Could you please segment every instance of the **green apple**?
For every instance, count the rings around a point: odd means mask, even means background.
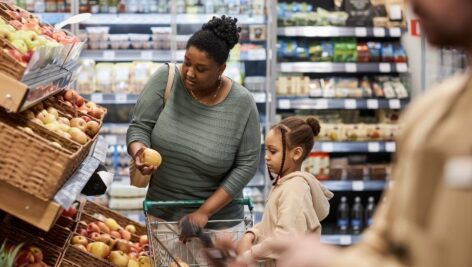
[[[24,41],[19,39],[11,41],[12,46],[13,46],[19,51],[24,54],[28,51],[28,47]]]
[[[15,32],[16,30],[13,26],[6,24],[0,24],[0,31],[5,32]]]

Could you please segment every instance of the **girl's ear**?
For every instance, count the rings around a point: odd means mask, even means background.
[[[303,148],[301,147],[297,147],[292,150],[292,159],[294,162],[298,162],[301,158],[303,155]]]

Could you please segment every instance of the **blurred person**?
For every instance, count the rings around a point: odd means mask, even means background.
[[[291,237],[279,238],[270,243],[270,248],[281,253],[279,267],[422,267],[472,267],[472,76],[469,69],[463,74],[451,78],[411,103],[402,117],[401,122],[404,128],[397,142],[397,152],[392,173],[393,186],[386,192],[386,196],[375,215],[372,226],[365,231],[359,243],[346,249],[342,249],[322,244],[311,235],[298,240]],[[424,33],[431,44],[440,47],[449,47],[466,50],[470,60],[472,53],[472,0],[410,0],[415,12],[419,17]],[[233,266],[242,266],[246,263],[241,260],[232,263]]]
[[[309,117],[305,120],[298,117],[289,117],[274,125],[266,135],[265,144],[266,149],[265,158],[269,174],[274,181],[272,189],[268,197],[261,222],[257,224],[246,232],[239,242],[237,249],[237,253],[248,259],[264,261],[264,266],[275,266],[279,255],[268,247],[269,237],[275,235],[286,234],[297,235],[309,233],[314,233],[318,238],[321,234],[321,226],[320,221],[328,216],[330,207],[329,200],[333,197],[333,193],[326,189],[312,174],[301,171],[303,162],[312,150],[315,138],[320,133],[320,123],[313,117]],[[272,177],[272,173],[276,174],[276,178]]]

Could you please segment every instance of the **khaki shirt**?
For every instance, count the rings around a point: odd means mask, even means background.
[[[472,171],[465,175],[462,185],[455,184],[457,176],[447,170],[448,164],[460,157],[472,158],[472,83],[469,76],[463,75],[452,78],[413,102],[409,107],[403,117],[404,130],[398,141],[398,147],[392,176],[394,181],[391,189],[386,194],[386,198],[374,218],[373,225],[364,235],[360,243],[347,249],[342,257],[334,258],[331,266],[348,267],[403,267],[407,266],[422,267],[472,267]],[[463,165],[459,164],[452,169],[463,175],[465,170],[470,167],[471,161]]]

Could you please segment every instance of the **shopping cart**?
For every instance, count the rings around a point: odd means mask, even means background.
[[[184,244],[179,239],[180,234],[179,223],[175,221],[162,221],[147,213],[152,209],[186,207],[199,207],[205,202],[202,200],[183,200],[181,201],[145,201],[143,203],[149,243],[151,265],[155,267],[174,267],[197,266],[209,266],[203,253],[203,243],[197,238],[193,238]],[[252,227],[253,223],[253,206],[252,201],[248,198],[236,199],[232,201],[232,204],[247,206],[249,210],[250,218],[245,217],[244,219],[232,220],[210,220],[207,224],[216,223],[238,223],[238,227],[242,222],[244,225],[244,229],[231,228],[224,230],[202,230],[206,237],[210,237],[213,242],[217,239],[223,237],[228,237],[238,239],[243,235],[246,229]]]

